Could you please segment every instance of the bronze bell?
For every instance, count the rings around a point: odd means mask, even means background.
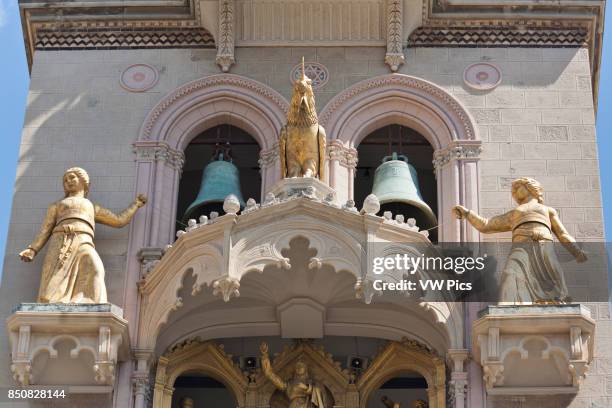
[[[229,146],[227,146],[223,149],[217,146],[213,159],[204,169],[200,189],[196,198],[187,209],[183,217],[184,222],[190,219],[198,219],[199,216],[208,214],[213,211],[222,212],[223,203],[226,197],[231,194],[235,195],[238,199],[242,210],[245,204],[241,191],[240,184],[239,170],[232,162]]]
[[[394,153],[390,156],[383,157],[382,163],[375,171],[372,194],[376,195],[380,202],[381,206],[381,212],[387,211],[391,211],[395,214],[403,214],[407,218],[414,218],[421,230],[426,230],[437,226],[437,217],[429,206],[423,199],[420,192],[416,169],[408,161],[406,156]]]

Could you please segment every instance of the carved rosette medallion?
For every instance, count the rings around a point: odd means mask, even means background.
[[[473,89],[482,91],[494,89],[502,82],[502,73],[500,68],[494,64],[490,63],[480,62],[471,65],[466,68],[464,72],[464,81],[467,86]]]
[[[326,85],[329,80],[329,71],[324,65],[317,62],[305,62],[304,68],[306,76],[312,80],[312,89],[319,89]],[[301,79],[301,64],[297,64],[299,65],[294,66],[290,74],[290,78],[292,85],[297,80]]]
[[[152,66],[145,64],[134,64],[125,69],[120,76],[120,83],[121,87],[130,92],[144,92],[152,88],[157,84],[159,77],[158,71]]]

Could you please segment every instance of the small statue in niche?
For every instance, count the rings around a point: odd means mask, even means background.
[[[293,93],[287,117],[287,124],[281,129],[279,143],[281,170],[282,178],[305,177],[313,177],[324,181],[324,176],[326,145],[326,136],[324,128],[318,124],[318,119],[315,105],[315,101],[311,79],[305,75],[304,61],[302,58],[302,71],[301,78],[294,83]]]
[[[104,275],[104,267],[93,243],[96,222],[118,228],[127,225],[139,208],[145,205],[147,198],[141,194],[128,208],[118,215],[107,209],[91,202],[87,197],[89,191],[90,181],[87,172],[81,168],[75,167],[65,171],[63,178],[64,198],[50,205],[39,232],[33,242],[19,254],[22,261],[29,262],[37,255],[45,244],[49,243],[47,253],[43,262],[41,281],[37,302],[42,303],[107,303],[107,296]]]
[[[332,408],[325,400],[326,394],[321,386],[317,385],[310,377],[308,371],[308,366],[302,361],[296,361],[294,375],[291,379],[285,381],[278,376],[272,369],[268,354],[268,346],[265,342],[260,345],[262,369],[265,375],[275,386],[279,390],[284,392],[290,401],[289,408]]]
[[[460,205],[454,206],[453,211],[457,219],[465,219],[481,233],[492,233],[512,231],[512,250],[504,267],[501,278],[500,297],[501,303],[532,303],[549,304],[562,303],[570,301],[567,288],[561,267],[556,257],[553,242],[553,233],[579,263],[587,260],[586,254],[576,245],[575,240],[564,227],[556,210],[543,204],[543,189],[538,181],[531,178],[523,177],[512,181],[512,195],[518,206],[507,213],[487,219]]]
[[[381,402],[388,408],[400,408],[400,404],[396,403],[388,397],[385,395],[381,397]]]

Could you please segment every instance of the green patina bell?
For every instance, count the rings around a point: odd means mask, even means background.
[[[437,220],[436,216],[430,207],[423,199],[420,192],[416,169],[408,161],[406,156],[394,153],[390,156],[383,157],[382,163],[375,171],[372,194],[376,195],[380,202],[381,206],[381,211],[391,211],[395,214],[402,214],[409,218],[415,218],[418,226],[422,229],[429,229],[437,226]]]
[[[241,209],[245,207],[245,203],[241,192],[239,172],[238,168],[232,163],[228,148],[223,151],[218,147],[213,159],[204,169],[199,193],[193,203],[189,206],[184,215],[183,220],[194,219],[198,219],[202,215],[207,215],[212,211],[220,212],[224,201],[227,196],[232,194],[236,196],[240,203]]]

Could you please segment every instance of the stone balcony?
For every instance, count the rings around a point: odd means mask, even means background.
[[[128,323],[123,317],[123,310],[112,304],[50,304],[22,303],[16,307],[7,321],[12,357],[11,371],[16,382],[21,386],[61,386],[70,393],[104,393],[112,391],[115,381],[115,370],[117,362],[129,359],[129,350]]]
[[[579,304],[567,304],[565,305],[541,305],[489,306],[480,312],[480,318],[473,323],[472,337],[474,358],[483,368],[485,385],[489,395],[536,395],[569,394],[577,393],[593,359],[595,322],[591,317],[589,309]]]

